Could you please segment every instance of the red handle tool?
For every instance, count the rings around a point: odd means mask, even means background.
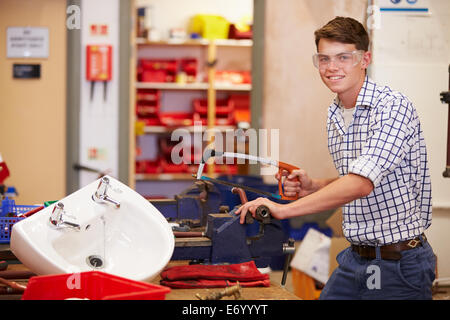
[[[299,194],[297,192],[296,196],[291,197],[287,196],[284,194],[283,185],[283,180],[282,178],[283,170],[286,170],[290,175],[294,170],[298,170],[299,168],[295,166],[279,161],[278,164],[278,171],[280,178],[278,182],[279,193],[281,197],[281,199],[286,200],[296,200],[299,198]]]

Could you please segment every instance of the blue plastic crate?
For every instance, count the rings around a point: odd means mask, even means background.
[[[38,207],[34,205],[16,205],[14,200],[7,198],[2,201],[0,209],[0,243],[10,243],[10,239],[13,225],[21,220],[25,219],[25,217],[8,217],[7,214],[12,213],[15,215],[23,214]]]

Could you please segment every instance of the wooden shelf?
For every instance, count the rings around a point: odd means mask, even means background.
[[[142,46],[208,46],[212,41],[205,39],[199,39],[177,40],[148,41],[146,38],[136,38],[136,44]],[[243,47],[252,47],[254,42],[250,39],[244,39],[240,40],[234,39],[216,39],[213,43],[217,46]]]
[[[172,90],[208,90],[210,84],[206,83],[186,83],[184,84],[168,82],[136,82],[135,88],[140,89],[149,89]],[[222,91],[250,91],[252,87],[251,84],[216,84],[214,87],[215,90]]]
[[[148,134],[163,133],[170,133],[177,129],[183,129],[193,133],[195,128],[195,126],[182,126],[176,127],[154,126],[145,126],[144,129],[144,133]],[[233,130],[237,128],[236,126],[230,126],[218,125],[214,127],[215,130],[219,130],[220,132],[224,132],[227,130]],[[206,125],[202,125],[202,132],[206,131],[206,129],[208,129]]]

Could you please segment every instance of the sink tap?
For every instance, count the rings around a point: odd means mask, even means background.
[[[65,216],[69,216],[64,210],[64,205],[62,202],[58,202],[54,207],[49,219],[50,223],[56,227],[57,228],[69,228],[73,229],[77,231],[80,231],[80,225],[65,220],[64,218]],[[70,217],[74,219],[76,218],[72,216],[71,216]]]
[[[108,178],[107,177],[103,177],[100,181],[99,186],[98,184],[97,190],[92,197],[93,200],[98,203],[104,203],[108,202],[116,206],[116,208],[120,208],[120,202],[117,201],[113,199],[107,195],[107,192],[110,186],[110,182]]]

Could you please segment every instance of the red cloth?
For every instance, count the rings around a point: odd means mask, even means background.
[[[221,280],[192,279],[188,280],[170,281],[160,280],[161,285],[170,287],[171,288],[181,289],[202,288],[223,288],[232,286],[237,284],[237,281]],[[270,279],[265,280],[249,281],[245,281],[239,282],[241,287],[270,287]]]
[[[216,279],[231,280],[244,281],[263,280],[268,278],[268,274],[262,274],[256,267],[254,261],[244,262],[245,263],[226,265],[195,265],[177,266],[166,268],[161,274],[161,279],[170,281],[190,279]]]
[[[266,286],[270,286],[269,274],[262,274],[256,267],[254,261],[250,261],[245,263],[226,265],[195,265],[177,266],[166,268],[161,274],[161,284],[167,286],[174,288],[200,288],[227,287],[235,284],[238,280],[242,287]]]

